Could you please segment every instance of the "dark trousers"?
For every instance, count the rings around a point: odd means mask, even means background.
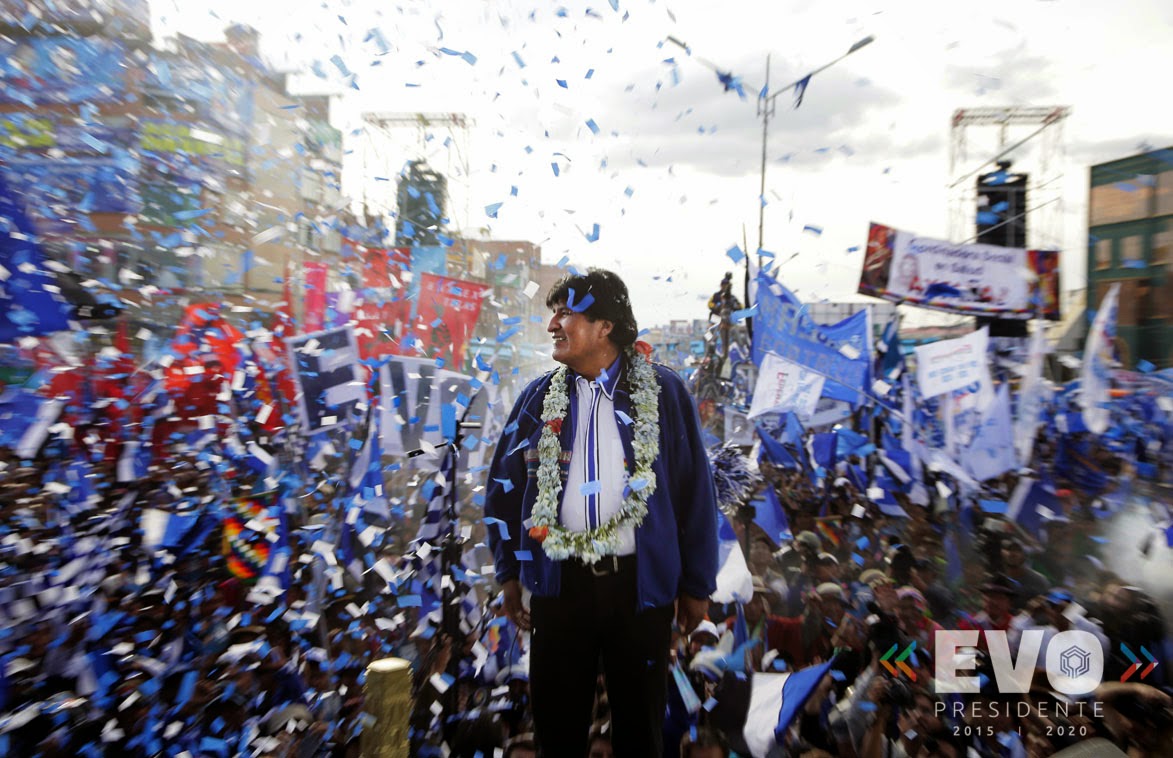
[[[582,758],[586,755],[600,658],[610,707],[612,745],[617,758],[644,758],[663,755],[662,734],[666,700],[673,606],[646,609],[637,613],[636,565],[634,555],[618,559],[604,558],[592,569],[572,560],[562,562],[560,597],[530,599],[533,630],[531,641],[530,681],[535,733],[540,753],[545,758]]]

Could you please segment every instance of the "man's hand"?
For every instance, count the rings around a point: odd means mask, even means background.
[[[695,629],[704,618],[708,610],[709,602],[704,598],[697,598],[683,594],[678,597],[676,619],[678,625],[683,633],[688,635]]]
[[[533,630],[529,611],[524,607],[522,599],[522,591],[518,580],[514,579],[506,582],[502,586],[504,610],[509,619],[521,630],[527,632]]]

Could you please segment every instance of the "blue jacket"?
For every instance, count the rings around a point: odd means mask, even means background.
[[[653,465],[658,483],[648,502],[648,514],[635,534],[639,609],[671,605],[680,594],[706,599],[715,590],[718,567],[717,508],[712,472],[703,443],[697,410],[681,378],[670,369],[657,363],[654,367],[660,386],[660,453]],[[486,495],[485,516],[502,520],[507,529],[488,528],[489,543],[494,553],[498,583],[517,579],[537,597],[554,597],[560,593],[560,563],[550,560],[522,523],[529,519],[537,496],[537,449],[542,427],[541,416],[543,402],[554,371],[528,384],[516,403],[495,451]],[[563,484],[566,478],[576,422],[576,389],[572,373],[568,380],[569,410],[561,431]],[[633,416],[625,366],[614,392],[615,411]],[[631,424],[618,423],[628,475],[634,464]]]

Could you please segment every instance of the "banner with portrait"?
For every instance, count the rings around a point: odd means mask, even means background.
[[[1050,320],[1060,320],[1059,252],[1052,250],[1029,250],[981,244],[959,244],[923,237],[872,222],[869,229],[867,249],[858,289],[860,293],[895,302],[968,315],[1012,319],[1028,319],[1039,315]]]

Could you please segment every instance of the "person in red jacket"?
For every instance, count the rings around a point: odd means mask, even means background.
[[[848,636],[854,621],[846,613],[848,606],[847,598],[841,586],[830,582],[819,585],[806,602],[803,614],[796,617],[773,616],[766,613],[769,590],[760,579],[755,578],[753,599],[745,607],[745,616],[750,639],[761,639],[765,644],[751,651],[755,668],[767,651],[773,651],[793,669],[803,668],[817,662],[828,660],[837,646],[851,644],[853,640]]]

